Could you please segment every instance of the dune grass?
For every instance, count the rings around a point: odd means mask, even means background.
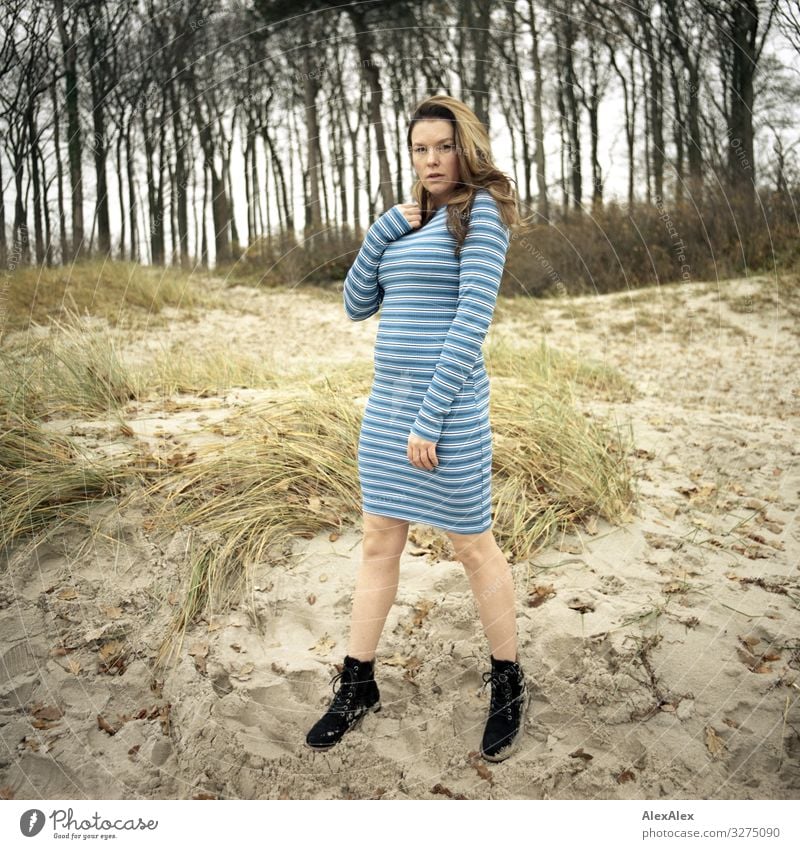
[[[222,306],[219,297],[208,292],[201,275],[190,275],[178,268],[149,267],[123,261],[106,262],[93,260],[62,267],[20,267],[10,276],[6,299],[7,312],[0,332],[26,330],[32,325],[47,325],[52,318],[61,319],[70,312],[103,318],[112,326],[122,323],[159,324],[163,320],[159,315],[166,306],[190,310],[197,307]]]
[[[105,327],[91,328],[73,311],[67,311],[65,320],[51,319],[50,333],[44,337],[30,338],[25,350],[0,349],[0,400],[5,408],[27,417],[78,416],[88,418],[112,414],[119,416],[130,401],[159,398],[179,394],[190,394],[202,397],[223,394],[234,387],[266,388],[278,385],[286,376],[271,358],[233,350],[229,345],[214,343],[198,351],[181,345],[163,346],[151,352],[143,362],[132,363],[126,360],[117,331]]]
[[[74,312],[68,312],[66,321],[52,319],[51,334],[40,338],[31,338],[26,350],[0,349],[0,396],[5,407],[27,417],[49,417],[55,415],[81,415],[89,417],[116,410],[139,395],[141,391],[131,370],[123,363],[112,334],[100,330],[92,331],[86,328]]]
[[[5,555],[22,536],[50,532],[67,523],[83,520],[90,504],[120,495],[124,486],[133,477],[127,464],[100,461],[84,457],[75,442],[64,436],[48,433],[34,419],[0,408],[0,549]]]
[[[0,360],[0,475],[0,497],[4,505],[0,542],[5,549],[25,533],[37,533],[65,521],[79,521],[92,501],[112,497],[123,512],[130,498],[144,496],[154,526],[171,533],[180,528],[191,530],[182,600],[161,645],[156,666],[167,666],[179,650],[186,629],[197,617],[214,615],[253,595],[252,567],[275,558],[290,541],[323,532],[337,533],[361,515],[356,449],[362,413],[354,400],[368,395],[373,367],[366,360],[289,377],[266,362],[216,346],[200,353],[163,349],[135,364],[128,362],[112,330],[88,327],[73,311],[54,323],[50,334],[21,352],[5,351]],[[486,351],[487,368],[492,376],[493,492],[496,537],[512,562],[531,558],[561,532],[598,516],[613,522],[627,515],[633,496],[625,434],[582,413],[575,401],[579,392],[607,398],[626,397],[632,388],[621,376],[604,366],[568,356],[545,345],[521,346],[497,338]],[[142,458],[115,463],[85,458],[71,440],[45,432],[42,420],[58,414],[81,418],[111,412],[124,424],[127,401],[182,392],[197,394],[223,393],[233,385],[269,389],[268,400],[253,402],[231,413],[225,421],[225,440],[195,447],[186,463],[153,467]]]
[[[359,521],[361,509],[357,473],[357,444],[361,415],[351,399],[368,394],[370,369],[359,363],[296,384],[281,400],[248,407],[235,417],[236,436],[224,445],[202,449],[190,465],[167,473],[146,490],[157,525],[170,532],[188,526],[197,531],[190,552],[182,605],[159,651],[158,665],[167,666],[179,651],[187,625],[197,617],[224,613],[238,598],[252,598],[252,566],[263,562],[296,537],[310,537],[322,531],[337,533],[351,520]],[[613,522],[629,517],[634,496],[626,433],[592,420],[577,410],[565,373],[579,381],[604,378],[611,387],[617,383],[603,371],[584,370],[546,349],[525,352],[516,365],[507,360],[501,371],[510,372],[493,386],[491,415],[496,444],[493,454],[493,493],[496,539],[512,561],[529,559],[566,529],[599,516]]]
[[[354,441],[361,420],[357,409],[340,389],[330,384],[296,389],[282,401],[251,406],[238,420],[238,435],[221,448],[199,449],[191,465],[157,480],[148,489],[156,524],[171,531],[187,524],[198,531],[196,544],[192,547],[182,606],[161,648],[157,665],[165,665],[179,649],[186,626],[198,614],[224,611],[236,600],[252,594],[250,566],[263,562],[296,537],[310,538],[321,531],[342,532],[343,518],[360,510]]]

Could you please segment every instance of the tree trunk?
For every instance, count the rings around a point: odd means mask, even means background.
[[[75,36],[77,19],[73,17],[69,33],[64,15],[63,0],[55,0],[56,13],[63,54],[65,89],[65,99],[68,129],[68,149],[70,177],[72,225],[72,240],[70,261],[85,258],[83,204],[83,185],[81,164],[82,144],[79,110],[79,97],[77,67],[77,50]]]
[[[379,170],[379,189],[384,210],[388,210],[395,202],[386,147],[382,114],[382,104],[383,94],[378,67],[372,58],[374,51],[373,36],[366,24],[363,16],[356,6],[348,6],[347,10],[355,30],[355,41],[360,60],[361,71],[365,82],[371,95],[370,104],[370,124],[374,129]]]

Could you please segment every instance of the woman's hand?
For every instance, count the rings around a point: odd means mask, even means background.
[[[418,468],[431,470],[438,466],[439,461],[436,455],[436,443],[420,437],[411,432],[409,435],[407,453],[408,458],[413,465]]]
[[[421,226],[421,218],[422,214],[420,205],[416,202],[410,202],[412,203],[400,204],[397,205],[401,212],[412,227],[416,229]]]

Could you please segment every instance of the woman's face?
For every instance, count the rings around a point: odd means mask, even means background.
[[[438,208],[444,204],[457,185],[460,179],[458,160],[455,143],[454,130],[451,122],[438,119],[425,119],[417,122],[412,129],[412,163],[418,178],[431,195],[433,206]]]

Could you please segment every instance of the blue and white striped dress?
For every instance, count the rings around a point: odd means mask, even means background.
[[[492,435],[489,419],[489,383],[481,348],[493,315],[509,241],[509,232],[502,220],[496,202],[486,188],[476,191],[460,259],[454,255],[456,241],[447,228],[446,206],[440,207],[422,228],[413,229],[396,205],[374,221],[345,280],[343,294],[345,312],[351,320],[362,321],[381,309],[374,353],[374,375],[359,434],[358,466],[364,512],[408,520],[459,533],[479,533],[491,527],[491,487]],[[439,465],[432,470],[416,468],[407,457],[409,432],[435,442]]]

